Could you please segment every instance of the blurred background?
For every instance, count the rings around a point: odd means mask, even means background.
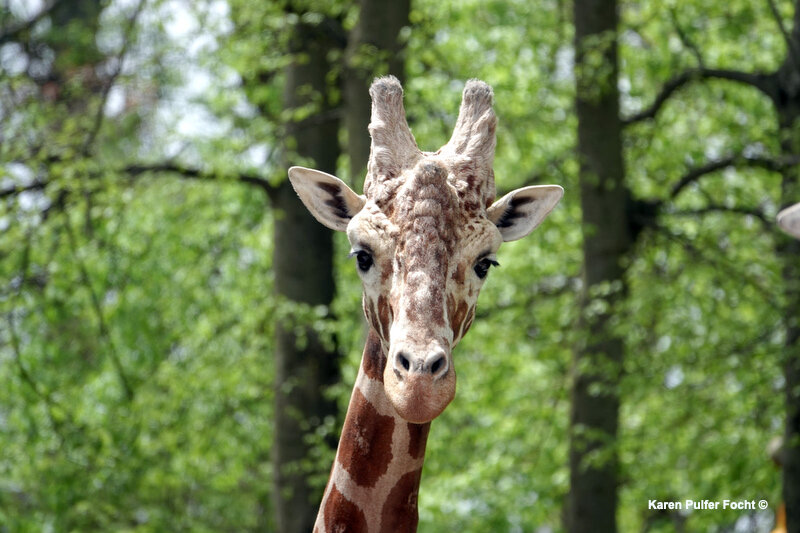
[[[392,73],[403,81],[408,120],[422,150],[436,150],[450,138],[465,80],[478,77],[493,86],[499,123],[495,173],[499,194],[524,185],[556,183],[567,190],[560,206],[530,238],[505,245],[480,299],[475,325],[454,353],[459,377],[457,398],[432,426],[420,493],[420,532],[772,531],[779,502],[786,499],[790,531],[800,531],[800,248],[773,225],[779,208],[800,200],[800,5],[789,0],[544,0],[538,1],[370,0],[1,0],[0,5],[0,532],[308,531],[326,481],[365,338],[358,280],[346,240],[311,220],[286,182],[287,166],[304,165],[334,173],[361,191],[368,153],[369,85],[374,76]],[[648,509],[648,500],[768,500],[767,511],[673,511]],[[767,444],[783,435],[786,444],[773,463]]]

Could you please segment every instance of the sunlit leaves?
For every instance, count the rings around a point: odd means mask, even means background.
[[[286,178],[277,147],[282,139],[284,69],[295,57],[285,53],[291,26],[328,13],[350,30],[358,13],[349,3],[310,1],[302,13],[286,13],[280,2],[188,2],[159,0],[146,9],[91,151],[83,149],[101,103],[94,76],[105,69],[79,70],[59,87],[35,82],[36,69],[50,64],[46,51],[32,74],[12,43],[0,48],[2,125],[0,189],[47,184],[0,198],[0,522],[13,530],[140,531],[270,530],[272,337],[276,316],[314,322],[329,340],[334,334],[345,356],[342,383],[328,391],[345,411],[363,345],[360,287],[343,234],[336,237],[337,298],[329,310],[276,302],[271,289],[272,219],[263,190],[232,182],[240,171],[256,173],[276,183]],[[577,305],[581,287],[581,216],[576,185],[573,48],[568,5],[562,2],[444,2],[414,1],[407,47],[406,109],[420,147],[434,150],[449,139],[465,80],[476,76],[493,85],[499,122],[495,174],[499,191],[536,183],[559,183],[567,190],[560,206],[528,240],[504,245],[479,302],[476,322],[453,356],[459,382],[457,398],[432,428],[420,496],[422,531],[558,531],[568,482],[566,454],[571,351],[583,341]],[[780,429],[783,386],[780,370],[780,276],[769,219],[777,211],[778,177],[764,168],[724,169],[691,184],[664,205],[656,228],[645,228],[629,261],[627,297],[617,310],[616,329],[626,340],[619,453],[623,476],[618,513],[622,531],[643,529],[647,498],[777,498],[779,482],[763,448]],[[620,38],[622,113],[627,116],[647,106],[664,82],[685,69],[701,66],[761,71],[775,68],[786,51],[768,2],[631,2],[622,4]],[[770,101],[751,88],[726,81],[696,81],[676,92],[653,121],[627,127],[624,140],[628,184],[636,198],[664,200],[684,173],[713,159],[776,155],[780,142]],[[86,62],[94,42],[103,58],[117,52],[129,10],[114,2],[98,17],[103,30],[95,41],[88,30],[65,29],[75,42],[57,64]],[[208,184],[155,172],[133,177],[118,171],[125,163],[166,159],[208,170]],[[692,513],[686,529],[711,530],[735,523],[737,513]],[[317,485],[324,483],[332,459],[325,445],[307,460]],[[308,440],[321,444],[339,431],[339,421],[329,420]],[[134,393],[127,400],[113,358],[117,357]],[[789,26],[791,4],[775,2]],[[298,119],[318,111],[314,103],[295,112]],[[731,211],[743,207],[766,218]]]

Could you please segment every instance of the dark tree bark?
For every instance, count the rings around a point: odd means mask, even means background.
[[[783,316],[786,339],[785,346],[784,363],[786,415],[782,471],[783,475],[783,495],[786,511],[787,532],[800,533],[800,242],[785,235],[779,235],[776,250],[782,265],[785,305]],[[797,167],[782,172],[782,206],[787,207],[800,199],[800,183]],[[788,137],[784,151],[790,150],[794,153],[800,153],[800,124],[795,116],[789,128],[792,133]]]
[[[782,265],[785,305],[783,316],[786,337],[785,344],[784,363],[786,414],[783,461],[783,494],[786,511],[787,532],[800,533],[800,242],[781,233],[778,237],[776,251]],[[796,2],[793,28],[787,42],[787,55],[775,76],[778,88],[773,99],[779,121],[779,130],[781,137],[781,149],[785,157],[800,154],[800,2]],[[800,169],[796,166],[786,168],[782,171],[781,202],[783,208],[800,201]]]
[[[370,149],[370,140],[367,130],[371,113],[369,87],[373,78],[379,75],[391,74],[404,82],[404,43],[400,38],[400,30],[409,23],[410,0],[400,0],[389,2],[378,0],[360,0],[360,10],[358,22],[351,32],[346,53],[346,75],[344,81],[344,97],[347,108],[345,116],[345,124],[348,136],[348,144],[347,149],[350,161],[350,179],[359,182],[353,184],[358,190],[367,162]]]
[[[587,337],[573,355],[573,380],[570,428],[570,487],[566,519],[567,530],[573,533],[616,532],[617,476],[618,466],[614,447],[617,433],[619,400],[617,386],[624,350],[623,339],[614,333],[610,322],[615,304],[625,293],[623,260],[634,242],[629,217],[629,193],[625,186],[617,85],[617,8],[615,0],[575,0],[574,5],[578,133],[578,147],[580,190],[583,216],[584,290],[582,301],[582,329]]]
[[[290,316],[277,324],[275,358],[275,410],[273,456],[275,513],[277,529],[283,533],[307,533],[311,530],[322,493],[308,484],[309,473],[304,465],[310,454],[310,445],[307,438],[327,417],[336,415],[336,404],[323,396],[326,388],[338,381],[340,357],[335,347],[326,346],[310,325],[299,323]],[[320,108],[308,118],[287,124],[287,147],[293,147],[293,154],[320,170],[335,174],[337,159],[340,153],[338,138],[339,121],[332,108],[329,73],[332,69],[328,60],[331,51],[341,45],[325,30],[332,22],[328,19],[319,25],[297,24],[290,42],[295,59],[287,69],[284,105],[289,111],[312,102],[320,102]],[[275,213],[273,262],[276,292],[282,302],[329,306],[334,296],[332,233],[309,215],[286,179],[272,196]],[[289,155],[287,163],[294,164],[294,155]]]

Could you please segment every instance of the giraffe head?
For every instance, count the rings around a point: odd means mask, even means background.
[[[491,267],[498,265],[496,254],[502,242],[522,238],[539,225],[560,200],[564,189],[555,185],[525,187],[512,192],[496,201],[493,171],[496,119],[492,107],[493,93],[489,86],[475,79],[467,82],[454,132],[449,142],[436,152],[420,152],[405,119],[402,88],[394,77],[385,77],[372,83],[371,151],[363,195],[356,194],[341,180],[325,173],[299,167],[289,169],[290,180],[302,201],[319,222],[334,230],[346,231],[363,285],[363,309],[369,323],[380,338],[386,359],[373,377],[383,381],[386,394],[399,415],[410,422],[425,423],[439,415],[454,397],[456,378],[451,351],[472,325],[477,297]]]

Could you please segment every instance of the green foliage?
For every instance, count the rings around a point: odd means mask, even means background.
[[[62,28],[42,22],[1,46],[0,190],[19,189],[0,198],[0,531],[262,531],[271,529],[272,358],[274,321],[288,312],[336,338],[345,356],[342,383],[327,391],[345,410],[365,339],[359,288],[344,236],[336,236],[337,299],[331,309],[288,308],[272,295],[272,212],[261,188],[239,181],[244,174],[275,184],[285,178],[282,94],[291,26],[326,13],[352,29],[358,11],[349,3],[315,1],[288,15],[280,2],[180,2],[161,0],[147,4],[130,32],[133,5],[114,2]],[[560,183],[567,190],[562,204],[530,239],[505,245],[483,294],[473,329],[454,353],[459,380],[457,399],[433,425],[420,494],[421,531],[559,531],[568,484],[567,449],[571,350],[583,341],[578,315],[582,255],[575,141],[573,49],[567,6],[561,2],[414,1],[407,41],[406,109],[421,149],[437,149],[451,134],[464,81],[477,76],[494,86],[499,124],[495,172],[499,191],[534,183]],[[730,169],[705,177],[666,203],[657,227],[644,230],[628,265],[629,293],[615,320],[629,350],[620,387],[623,402],[618,450],[623,474],[618,515],[623,532],[649,525],[648,499],[766,499],[777,505],[779,480],[763,448],[780,431],[783,389],[779,364],[781,284],[771,225],[753,216],[708,207],[760,209],[770,217],[777,208],[779,178],[765,169]],[[766,3],[693,1],[623,3],[620,45],[622,112],[627,115],[646,107],[665,80],[702,59],[708,66],[753,71],[775,69],[786,50]],[[655,120],[626,128],[625,153],[629,185],[638,198],[664,199],[685,170],[728,155],[778,154],[777,126],[768,101],[753,90],[723,81],[693,83],[674,94]],[[329,420],[310,440],[321,445],[308,464],[318,485],[324,484],[332,456],[323,443],[339,430],[341,420]],[[36,37],[58,86],[10,58]],[[694,512],[685,517],[692,530],[722,531],[742,516],[736,512]],[[163,172],[130,173],[126,166],[164,160],[203,171],[201,177]],[[124,41],[130,42],[122,71],[108,78]],[[4,27],[26,17],[2,14]],[[791,18],[791,4],[778,2],[780,13]]]

